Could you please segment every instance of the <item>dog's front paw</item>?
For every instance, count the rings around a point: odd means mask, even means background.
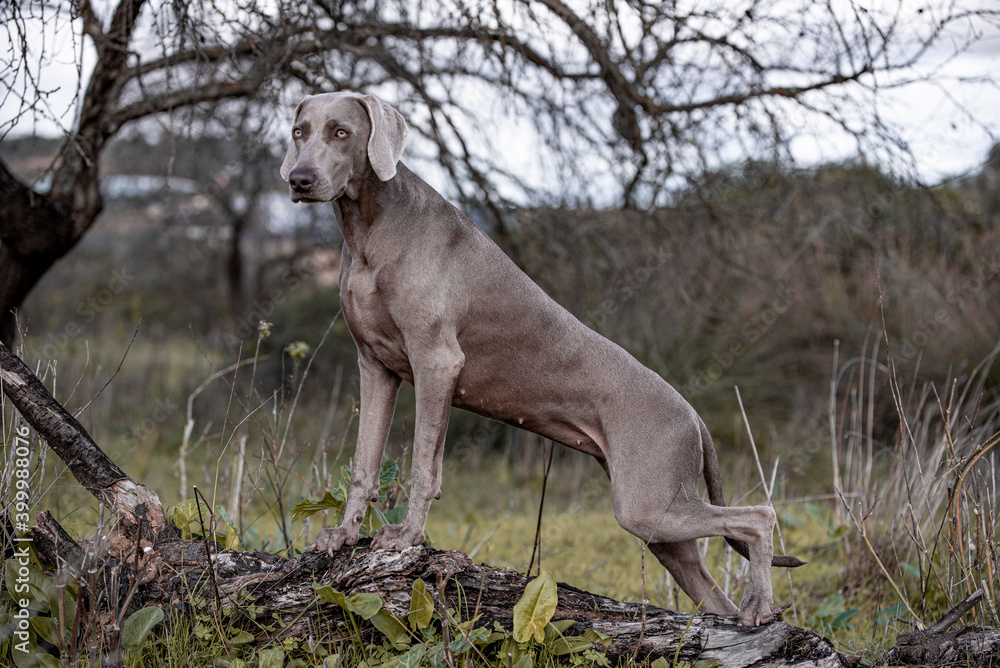
[[[423,537],[423,532],[420,527],[414,528],[408,526],[404,524],[389,524],[382,527],[373,539],[372,548],[387,550],[398,551],[421,544]]]
[[[774,613],[772,608],[773,602],[772,598],[769,596],[750,593],[743,600],[739,608],[738,618],[739,624],[743,626],[754,627],[770,623],[774,620]]]
[[[312,544],[309,549],[310,551],[324,552],[331,556],[345,545],[352,546],[356,544],[358,540],[359,534],[357,528],[352,531],[341,526],[334,528],[326,528],[321,530]]]

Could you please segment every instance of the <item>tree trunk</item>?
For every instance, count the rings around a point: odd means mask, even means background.
[[[16,329],[15,310],[49,267],[74,245],[68,228],[63,221],[68,220],[69,214],[64,202],[36,193],[16,178],[0,159],[0,341],[9,342],[15,341]]]
[[[231,235],[226,262],[226,280],[228,285],[230,310],[235,321],[246,314],[245,284],[245,271],[241,246],[244,233],[249,221],[249,213],[242,215],[236,215],[232,217],[230,226]]]

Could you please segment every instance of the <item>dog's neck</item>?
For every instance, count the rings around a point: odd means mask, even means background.
[[[399,162],[396,175],[387,181],[382,181],[370,170],[358,181],[357,186],[333,202],[334,209],[338,211],[339,225],[348,249],[355,258],[371,258],[376,240],[379,247],[395,247],[399,250],[399,244],[385,243],[391,238],[404,234],[408,222],[399,216],[387,215],[387,211],[397,210],[388,203],[403,201],[419,201],[419,197],[404,197],[404,191],[413,190],[415,185],[423,182]],[[377,227],[379,233],[373,234]]]
[[[349,188],[345,194],[333,202],[334,207],[338,212],[339,223],[344,240],[354,257],[364,257],[370,234],[380,219],[383,208],[379,202],[382,192],[387,186],[387,182],[381,182],[371,169],[361,178],[355,187]]]

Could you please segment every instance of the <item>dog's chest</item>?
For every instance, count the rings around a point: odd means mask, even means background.
[[[370,268],[355,262],[341,275],[341,303],[346,322],[357,343],[364,346],[390,369],[408,381],[413,376],[404,344],[402,333],[396,324],[389,308],[389,295],[379,287],[376,273]]]

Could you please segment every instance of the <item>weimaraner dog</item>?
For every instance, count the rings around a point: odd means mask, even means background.
[[[416,411],[410,502],[403,523],[383,527],[373,540],[373,548],[397,550],[420,544],[431,501],[440,497],[443,449],[450,408],[454,406],[525,429],[594,456],[610,477],[615,515],[621,526],[644,541],[685,591],[705,611],[738,617],[740,625],[760,625],[773,620],[770,566],[796,566],[804,563],[793,557],[773,556],[774,511],[769,507],[725,508],[716,451],[703,421],[675,389],[613,342],[592,331],[548,296],[469,219],[399,161],[407,137],[407,124],[394,108],[370,95],[339,91],[307,97],[295,108],[291,142],[280,170],[295,202],[332,202],[338,207],[344,240],[340,284],[342,311],[358,349],[360,373],[360,417],[352,480],[342,525],[321,530],[311,548],[331,553],[356,542],[367,505],[377,499],[379,471],[401,380],[415,385]],[[748,591],[739,610],[719,589],[700,556],[695,539],[723,535],[750,563]],[[711,505],[699,498],[698,479],[704,474]]]

